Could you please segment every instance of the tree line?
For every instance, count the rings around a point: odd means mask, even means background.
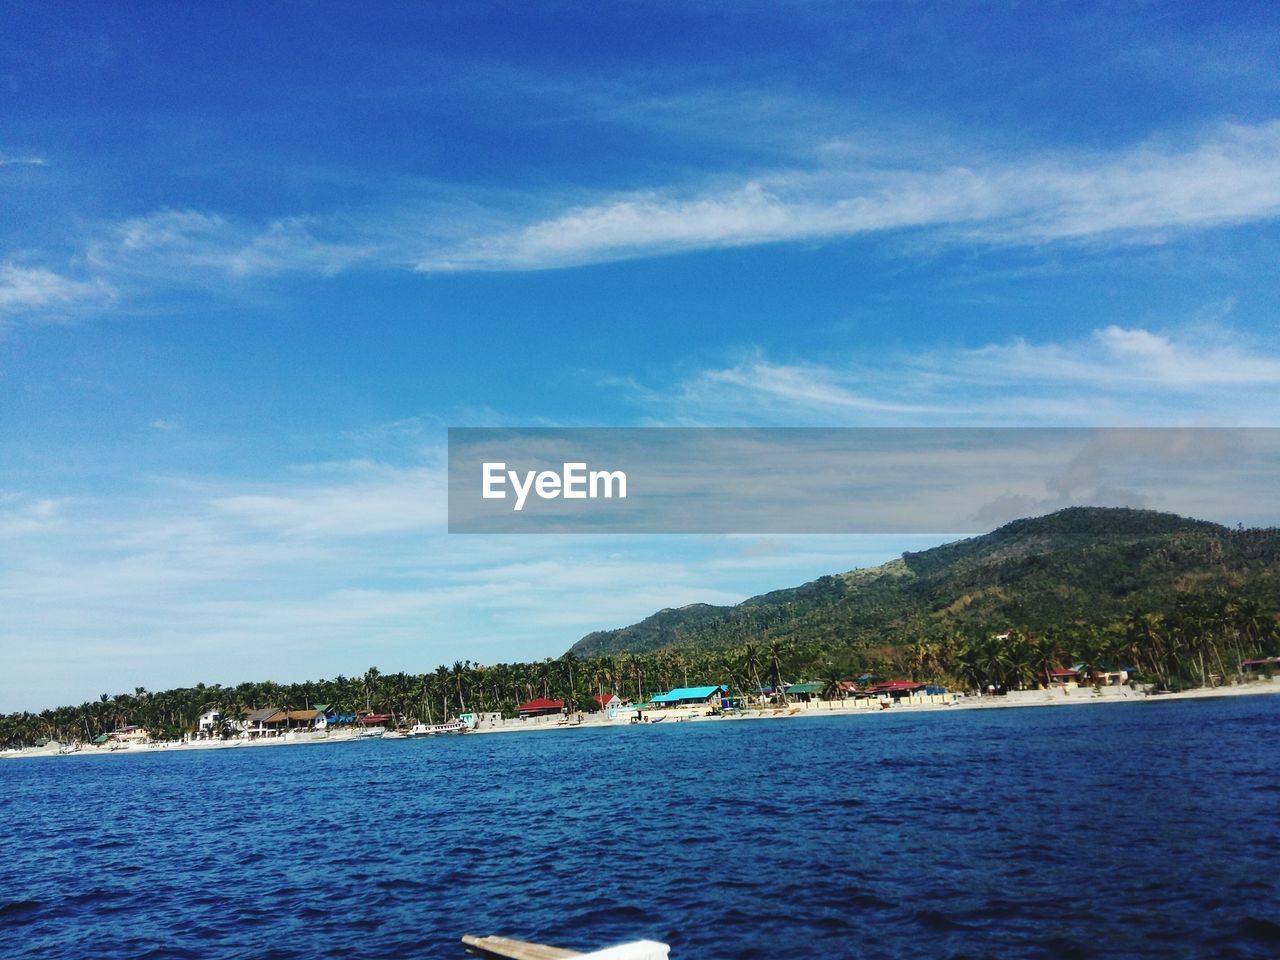
[[[555,659],[485,665],[465,660],[424,673],[382,673],[372,666],[363,675],[292,683],[251,682],[230,686],[200,684],[153,693],[139,686],[130,693],[103,694],[95,701],[41,711],[0,714],[0,748],[25,747],[49,740],[87,740],[127,724],[143,726],[156,738],[176,738],[195,727],[198,716],[213,708],[230,718],[255,708],[308,709],[318,704],[394,714],[398,720],[437,722],[467,711],[515,714],[518,704],[541,697],[565,700],[568,711],[594,709],[593,694],[616,693],[638,702],[673,687],[721,683],[740,693],[805,680],[822,682],[824,697],[838,697],[841,683],[866,674],[873,679],[901,678],[941,684],[955,690],[1022,689],[1036,686],[1054,668],[1082,663],[1086,669],[1133,668],[1136,679],[1170,691],[1221,683],[1235,676],[1243,659],[1280,655],[1277,613],[1249,597],[1183,595],[1167,614],[1133,610],[1124,618],[1099,624],[1077,623],[1036,631],[999,625],[980,630],[917,616],[894,633],[915,637],[911,642],[877,646],[864,640],[767,638],[715,649],[674,649],[583,658],[571,652]]]

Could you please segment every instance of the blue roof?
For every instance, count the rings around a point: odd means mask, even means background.
[[[674,702],[693,699],[702,700],[706,699],[715,693],[727,689],[722,685],[713,685],[709,686],[675,688],[665,694],[655,696],[648,702],[653,703]]]

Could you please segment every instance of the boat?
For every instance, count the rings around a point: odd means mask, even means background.
[[[627,943],[587,953],[498,936],[481,937],[470,935],[463,935],[462,942],[466,951],[474,956],[496,960],[567,960],[572,957],[581,960],[668,960],[670,948],[667,944],[645,940]]]
[[[453,720],[443,723],[431,724],[417,723],[403,732],[404,737],[415,738],[443,734],[464,733],[470,728],[461,720]]]

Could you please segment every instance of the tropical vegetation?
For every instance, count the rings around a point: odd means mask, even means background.
[[[1223,683],[1237,676],[1243,660],[1280,656],[1277,577],[1280,537],[1276,531],[1238,530],[1137,511],[1068,511],[1035,521],[1021,521],[992,534],[914,554],[879,569],[828,578],[728,608],[706,607],[683,619],[670,610],[624,631],[613,631],[606,645],[593,633],[560,658],[486,665],[462,660],[427,673],[382,673],[373,666],[361,675],[283,684],[268,681],[110,694],[76,706],[0,715],[0,747],[21,747],[49,740],[86,740],[126,724],[141,725],[158,738],[178,737],[211,708],[228,720],[254,708],[306,709],[318,704],[393,713],[397,718],[435,722],[469,710],[514,715],[518,704],[540,697],[566,700],[569,711],[594,707],[593,694],[613,691],[636,701],[676,686],[722,683],[742,693],[798,680],[820,681],[824,697],[840,697],[844,681],[860,676],[935,682],[960,691],[1036,687],[1055,667],[1130,668],[1135,679],[1166,690]],[[614,641],[630,636],[636,650]]]

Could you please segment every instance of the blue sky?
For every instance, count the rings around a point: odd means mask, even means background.
[[[1280,11],[1266,4],[870,4],[384,4],[360,13],[328,3],[205,6],[0,4],[0,542],[0,710],[32,708],[145,686],[435,667],[440,662],[556,656],[582,633],[693,600],[722,602],[895,555],[925,538],[451,538],[443,533],[443,439],[446,425],[1274,424],[1280,385],[1277,261],[1280,250]]]

